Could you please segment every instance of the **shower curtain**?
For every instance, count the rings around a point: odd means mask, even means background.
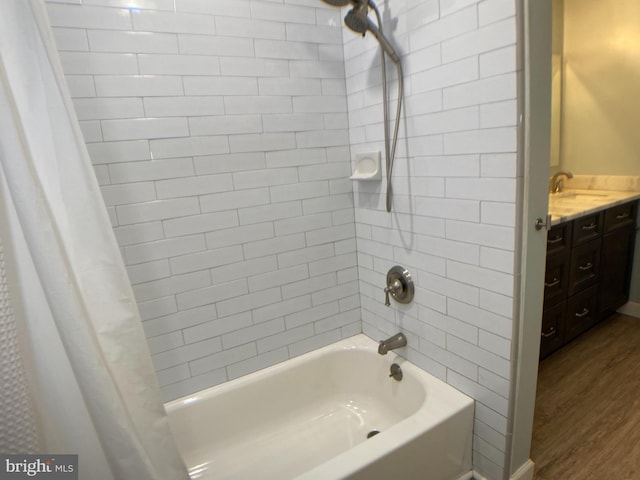
[[[154,479],[179,480],[189,477],[171,436],[136,305],[67,90],[42,0],[1,0],[0,9],[0,212],[1,239],[11,247],[13,277],[9,283],[13,302],[21,304],[15,315],[28,377],[43,451],[26,453],[79,453],[80,478],[127,480]]]

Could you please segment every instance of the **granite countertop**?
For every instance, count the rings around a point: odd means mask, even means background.
[[[555,225],[568,221],[618,205],[635,200],[640,199],[640,191],[627,191],[584,189],[567,189],[555,194],[549,194],[549,202],[548,213],[551,214],[551,226]]]

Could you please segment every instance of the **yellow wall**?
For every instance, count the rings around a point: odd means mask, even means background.
[[[562,133],[562,167],[578,174],[609,175],[640,175],[640,0],[564,0],[564,79]]]

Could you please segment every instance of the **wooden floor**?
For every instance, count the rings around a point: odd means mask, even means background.
[[[536,467],[535,480],[605,480],[640,479],[640,319],[615,314],[540,363],[531,457]]]

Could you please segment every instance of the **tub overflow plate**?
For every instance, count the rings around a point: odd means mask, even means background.
[[[398,364],[394,363],[393,363],[390,368],[390,372],[389,377],[393,378],[397,381],[401,381],[403,377],[403,374],[401,368]]]

